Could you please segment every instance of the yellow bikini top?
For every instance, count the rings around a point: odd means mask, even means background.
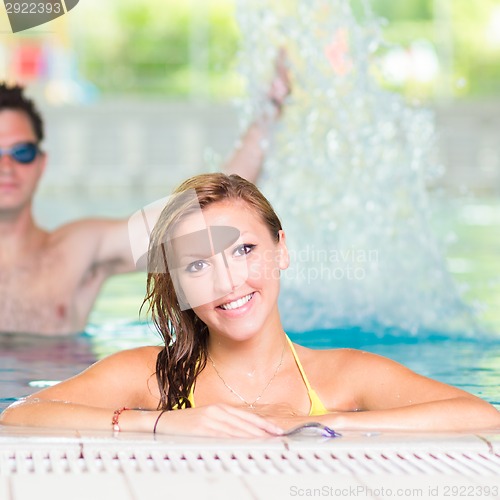
[[[314,389],[311,386],[303,368],[300,361],[293,344],[287,335],[287,339],[289,344],[296,363],[308,392],[308,394],[311,404],[309,416],[316,416],[323,415],[329,413]]]
[[[309,414],[309,416],[316,416],[323,415],[329,413],[314,389],[311,386],[299,359],[295,349],[291,341],[287,335],[286,337],[288,342],[295,361],[307,389],[309,398],[311,403]],[[188,399],[191,403],[191,407],[195,408],[194,393],[194,383],[192,387],[191,387]]]

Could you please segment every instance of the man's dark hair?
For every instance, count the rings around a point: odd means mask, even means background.
[[[0,111],[7,110],[12,110],[25,112],[30,120],[38,142],[42,141],[44,137],[44,128],[42,119],[32,100],[25,97],[23,93],[24,89],[22,86],[14,85],[11,87],[4,83],[0,83]]]

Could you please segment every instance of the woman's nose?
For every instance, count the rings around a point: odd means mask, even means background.
[[[219,293],[223,295],[228,294],[236,288],[228,261],[223,251],[216,258],[215,272],[214,277],[214,289]]]
[[[227,256],[223,251],[217,257],[217,262],[215,276],[216,284],[215,282],[214,287],[217,292],[226,294],[231,292],[242,285],[247,281],[249,272],[246,259],[240,259],[236,261]]]

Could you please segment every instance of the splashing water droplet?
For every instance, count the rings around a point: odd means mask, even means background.
[[[430,161],[435,134],[433,119],[428,111],[409,108],[398,95],[381,89],[371,72],[375,50],[384,43],[381,37],[381,20],[374,17],[367,7],[362,19],[356,19],[348,0],[291,0],[284,2],[273,0],[240,1],[238,13],[242,35],[241,70],[248,83],[248,98],[243,107],[248,122],[261,110],[263,89],[256,82],[269,81],[278,47],[284,47],[288,55],[293,91],[268,153],[262,188],[283,220],[293,264],[283,275],[282,311],[286,329],[298,331],[352,325],[394,327],[416,333],[422,330],[454,331],[470,330],[473,320],[446,268],[441,249],[429,227],[430,207],[425,186],[427,181],[439,175],[442,168]]]

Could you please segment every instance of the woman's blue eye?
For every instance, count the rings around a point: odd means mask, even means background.
[[[253,249],[256,245],[252,244],[242,244],[235,249],[234,254],[236,256],[241,256],[249,254]]]
[[[195,273],[204,270],[208,265],[206,262],[202,260],[198,260],[189,264],[186,268],[186,271],[191,273]]]
[[[205,260],[198,260],[192,262],[186,266],[185,271],[189,273],[196,273],[205,270],[210,264]],[[249,254],[253,249],[257,245],[253,244],[243,244],[236,247],[233,252],[233,256],[238,257],[244,256]]]

